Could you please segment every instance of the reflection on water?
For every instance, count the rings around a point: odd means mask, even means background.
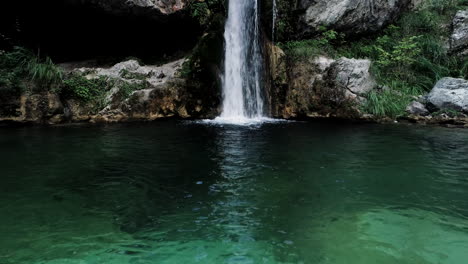
[[[0,161],[2,166],[0,190],[0,263],[117,263],[415,263],[464,263],[468,257],[468,136],[467,130],[395,126],[292,123],[278,123],[250,126],[213,125],[190,123],[162,122],[163,123],[84,127],[28,128],[0,129]]]

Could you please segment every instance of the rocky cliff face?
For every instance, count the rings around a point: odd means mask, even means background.
[[[468,10],[460,10],[455,16],[452,23],[453,31],[450,38],[450,47],[453,53],[457,53],[460,55],[464,56],[468,55]]]
[[[361,115],[359,107],[365,100],[363,96],[378,86],[370,71],[371,61],[342,58],[336,60],[328,57],[320,56],[312,58],[296,60],[288,60],[281,49],[272,45],[270,53],[272,58],[270,61],[273,84],[271,93],[272,111],[274,116],[284,118],[322,117],[355,118]]]
[[[69,75],[73,75],[90,80],[105,79],[109,88],[102,99],[85,102],[76,98],[64,97],[52,92],[32,93],[26,93],[19,96],[12,96],[5,100],[10,104],[2,104],[0,116],[0,121],[10,121],[26,123],[38,123],[55,124],[69,122],[102,122],[149,121],[161,118],[168,118],[175,117],[184,119],[189,118],[206,118],[216,116],[218,110],[212,96],[203,94],[199,90],[204,88],[196,85],[183,76],[181,72],[185,59],[181,59],[159,66],[146,65],[142,66],[135,60],[124,61],[109,68],[75,67],[69,64],[64,66]],[[217,96],[217,90],[209,91],[213,96]]]
[[[308,33],[320,31],[321,27],[332,29],[352,35],[374,32],[379,30],[390,23],[404,11],[411,7],[414,3],[410,0],[299,0],[299,8],[305,10],[304,14],[300,16],[300,28],[302,32]]]

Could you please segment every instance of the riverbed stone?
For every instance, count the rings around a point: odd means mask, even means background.
[[[432,111],[443,110],[450,110],[468,113],[468,80],[461,79],[457,78],[443,78],[436,84],[428,96],[428,105]]]

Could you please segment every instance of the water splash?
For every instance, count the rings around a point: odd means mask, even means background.
[[[223,103],[222,112],[218,120],[233,123],[246,123],[250,120],[261,120],[265,115],[265,106],[263,98],[263,83],[262,79],[263,67],[263,59],[260,38],[259,11],[258,0],[231,0],[229,4],[228,18],[226,23],[224,36],[225,40],[225,54],[223,84]]]

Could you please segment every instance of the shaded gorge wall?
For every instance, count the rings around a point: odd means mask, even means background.
[[[12,1],[0,3],[1,22],[0,31],[0,48],[6,48],[16,45],[26,46],[38,53],[52,57],[56,62],[91,59],[106,57],[117,59],[133,56],[149,60],[164,58],[179,53],[190,51],[196,44],[199,37],[202,33],[202,29],[195,19],[189,14],[189,10],[182,10],[172,14],[165,15],[155,12],[139,12],[132,10],[115,12],[103,9],[84,1],[64,1],[53,0],[49,1]]]

